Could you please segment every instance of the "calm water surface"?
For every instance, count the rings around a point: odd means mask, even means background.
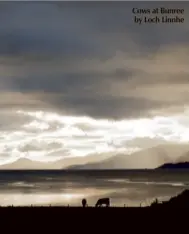
[[[87,198],[88,204],[94,206],[98,198],[103,197],[110,197],[112,206],[137,206],[141,204],[142,206],[149,205],[153,199],[158,198],[161,200],[166,200],[179,193],[185,189],[189,188],[189,171],[150,171],[146,170],[142,171],[132,171],[84,171],[76,172],[72,171],[68,172],[64,171],[0,171],[0,206],[13,205],[17,205],[21,206],[26,205],[60,205],[81,206],[81,198]]]

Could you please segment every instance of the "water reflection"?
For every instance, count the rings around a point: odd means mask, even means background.
[[[156,198],[163,200],[167,200],[168,198],[177,194],[188,187],[189,181],[189,175],[185,174],[177,176],[177,174],[157,175],[157,176],[152,173],[144,174],[139,173],[119,176],[110,175],[105,172],[99,176],[73,175],[66,175],[58,173],[51,174],[43,172],[43,174],[33,174],[28,172],[23,176],[16,172],[12,172],[5,175],[0,172],[0,205],[4,206],[9,205],[21,206],[30,205],[48,205],[61,206],[59,205],[81,206],[81,202],[82,198],[87,198],[88,206],[94,206],[97,200],[101,197],[110,197],[112,206],[131,206],[148,205]]]

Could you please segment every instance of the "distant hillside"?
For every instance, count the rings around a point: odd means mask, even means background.
[[[96,162],[100,160],[103,160],[110,157],[110,155],[108,154],[102,154],[100,155],[90,155],[83,157],[69,157],[65,158],[52,162],[42,162],[36,161],[26,158],[20,158],[17,160],[13,162],[2,165],[0,165],[0,170],[5,170],[10,169],[10,170],[14,169],[19,170],[19,169],[23,170],[23,169],[27,170],[28,169],[33,170],[37,169],[38,170],[43,169],[41,170],[50,169],[63,169],[75,164],[79,165],[92,162]]]
[[[189,151],[189,145],[184,144],[179,145],[171,144],[167,144],[165,145],[161,145],[151,148],[139,151],[134,153],[130,155],[123,154],[121,155],[116,155],[108,159],[106,159],[100,162],[94,163],[88,163],[81,165],[75,165],[67,168],[70,169],[140,169],[147,168],[152,169],[162,165],[162,164],[175,162],[175,160],[176,160],[185,153]]]
[[[25,158],[19,158],[19,159],[11,163],[2,165],[1,164],[0,169],[2,169],[7,170],[5,169],[12,170],[20,170],[18,169],[25,170],[33,170],[37,169],[35,170],[46,169],[50,169],[51,167],[51,163],[47,163],[35,161]]]
[[[64,158],[54,162],[43,162],[35,161],[25,158],[21,158],[14,162],[9,163],[4,165],[0,165],[0,169],[66,169],[126,169],[153,169],[158,167],[167,163],[176,163],[185,159],[185,161],[189,161],[189,144],[182,144],[178,145],[174,144],[167,144],[165,145],[160,145],[155,147],[142,150],[134,153],[130,155],[126,154],[122,154],[116,155],[112,153],[95,154],[82,157],[70,157]]]
[[[178,163],[168,163],[161,165],[163,166],[158,167],[158,169],[189,169],[189,162],[182,162]]]
[[[120,168],[120,164],[126,163],[125,162],[125,158],[129,156],[130,155],[118,155],[114,156],[111,156],[113,157],[103,160],[99,161],[101,162],[86,163],[82,165],[73,165],[67,168],[67,169],[71,169],[75,170],[80,169],[111,169]]]
[[[175,163],[182,162],[189,162],[189,151],[188,151],[184,153],[179,157],[179,158],[175,160]]]

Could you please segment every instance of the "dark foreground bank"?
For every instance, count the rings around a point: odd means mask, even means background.
[[[150,207],[84,207],[86,208],[80,207],[0,207],[0,217],[1,229],[9,233],[16,230],[20,232],[27,232],[44,233],[48,230],[52,233],[63,233],[63,230],[81,232],[86,231],[89,233],[93,230],[105,230],[107,232],[118,229],[136,232],[143,230],[148,231],[153,231],[155,230],[164,233],[166,227],[169,231],[176,228],[181,220],[182,224],[179,228],[179,232],[186,225],[188,225],[189,209],[189,190],[186,190],[177,196],[172,198],[168,201],[163,203],[158,203],[158,201],[153,202]]]
[[[171,233],[171,230],[177,231],[177,233],[182,233],[183,228],[188,225],[189,209],[173,208],[158,207],[126,208],[104,207],[99,208],[89,207],[85,208],[79,207],[38,207],[32,208],[26,207],[18,208],[0,208],[0,220],[2,233],[26,233],[30,232],[37,233],[85,233],[113,233],[154,233],[155,229],[157,233]],[[181,223],[181,226],[178,224]]]

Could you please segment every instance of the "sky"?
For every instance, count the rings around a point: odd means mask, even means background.
[[[189,141],[189,44],[189,2],[183,2],[79,2],[0,2],[0,160],[0,164],[8,163],[23,157],[40,161],[51,161],[66,157],[86,156],[96,154],[99,159],[101,154],[107,153],[116,154],[120,152],[130,153],[167,142],[180,143]],[[132,8],[150,8],[163,7],[168,8],[183,8],[185,21],[181,24],[146,24],[140,25],[133,22]]]

